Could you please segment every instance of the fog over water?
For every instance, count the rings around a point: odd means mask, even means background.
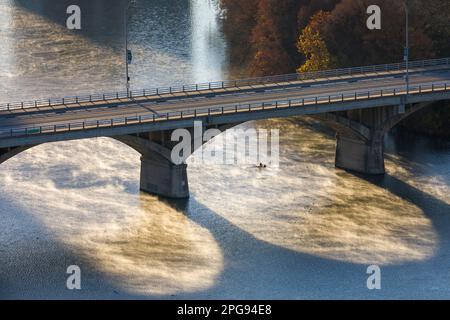
[[[311,120],[304,118],[264,121],[242,124],[242,128],[280,129],[280,167],[260,170],[251,165],[236,166],[191,164],[188,171],[191,197],[188,201],[167,201],[139,192],[140,155],[132,149],[112,139],[104,138],[46,144],[26,151],[0,165],[0,298],[274,298],[289,299],[320,298],[450,298],[450,144],[412,135],[396,134],[386,138],[386,177],[366,178],[334,168],[335,139],[332,132]],[[97,0],[86,16],[85,27],[81,32],[70,32],[64,27],[65,1],[53,7],[50,0],[0,0],[0,102],[124,89],[123,36],[123,1]],[[130,44],[135,58],[130,69],[133,89],[207,81],[231,77],[227,61],[227,48],[215,2],[204,0],[137,1],[130,13]],[[382,269],[382,291],[369,291],[366,287],[367,265],[378,264]],[[66,270],[69,265],[80,265],[82,272],[82,291],[66,290]],[[69,1],[86,7],[93,1]]]

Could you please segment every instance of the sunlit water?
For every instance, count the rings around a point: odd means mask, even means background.
[[[335,141],[331,133],[316,123],[305,119],[263,121],[242,125],[280,130],[280,168],[257,169],[252,166],[226,166],[191,164],[188,170],[192,198],[184,202],[168,202],[139,192],[139,154],[116,141],[106,138],[48,144],[29,149],[0,166],[0,297],[5,298],[326,298],[403,298],[450,297],[450,257],[448,253],[450,236],[450,145],[414,136],[392,136],[387,139],[387,175],[383,178],[363,178],[334,168]],[[56,7],[48,6],[49,1],[14,1],[0,0],[0,94],[2,102],[85,92],[122,90],[124,86],[123,46],[121,0],[111,7],[100,1],[96,13],[107,26],[88,20],[88,28],[80,33],[68,31],[61,22],[60,12],[65,18],[64,1]],[[139,1],[130,13],[130,44],[135,55],[131,70],[133,88],[139,88],[214,80],[228,77],[226,42],[221,32],[216,3],[204,0],[179,1]],[[383,289],[375,293],[366,289],[366,267],[371,264],[381,265],[383,272]],[[75,292],[66,289],[66,267],[74,264],[82,268],[82,290]]]

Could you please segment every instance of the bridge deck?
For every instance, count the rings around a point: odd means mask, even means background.
[[[402,70],[392,71],[305,80],[258,84],[245,86],[202,90],[180,93],[168,93],[155,96],[138,97],[130,99],[125,98],[91,102],[72,103],[4,110],[0,110],[0,147],[11,146],[20,138],[20,145],[36,142],[29,140],[30,136],[54,134],[67,131],[100,129],[106,127],[132,126],[144,122],[165,121],[193,117],[234,114],[235,120],[239,122],[238,114],[267,110],[271,108],[280,109],[291,106],[322,105],[322,110],[314,110],[314,113],[336,111],[328,107],[340,104],[341,109],[349,108],[341,103],[348,102],[360,102],[362,107],[374,107],[378,104],[367,104],[367,100],[395,97],[406,93]],[[425,94],[434,90],[446,92],[450,89],[450,74],[449,65],[436,67],[420,67],[412,69],[410,94]],[[393,103],[387,100],[379,103]],[[243,120],[253,119],[246,116]]]
[[[362,73],[353,75],[348,74],[336,76],[322,77],[314,79],[286,81],[250,84],[240,84],[237,80],[235,86],[231,86],[207,89],[189,90],[178,92],[157,93],[132,97],[117,97],[95,100],[78,102],[76,98],[66,98],[67,101],[63,103],[42,103],[39,105],[34,104],[22,106],[18,103],[0,105],[0,117],[11,115],[29,113],[33,112],[37,113],[52,112],[57,110],[70,109],[72,110],[81,109],[102,107],[110,105],[127,105],[137,103],[165,102],[171,100],[201,97],[232,93],[236,93],[257,92],[263,90],[286,89],[294,87],[303,88],[316,85],[346,82],[352,82],[370,79],[378,79],[402,76],[405,74],[405,70],[394,70],[390,71],[383,71]],[[441,66],[419,67],[410,69],[410,75],[434,72],[442,72],[450,69],[450,65],[439,65]]]

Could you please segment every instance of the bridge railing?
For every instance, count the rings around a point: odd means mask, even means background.
[[[20,102],[6,103],[0,104],[0,110],[8,110],[65,105],[84,103],[111,102],[123,99],[138,98],[149,98],[169,94],[174,95],[234,88],[238,89],[246,87],[271,84],[276,85],[300,81],[317,80],[328,78],[387,72],[400,71],[406,69],[406,62],[398,63],[358,67],[337,69],[313,72],[299,73],[234,80],[228,80],[194,84],[166,87],[136,90],[132,90],[129,94],[125,91],[65,97]],[[450,58],[442,58],[438,59],[411,61],[409,65],[411,69],[444,66],[450,66]]]
[[[329,95],[324,95],[297,99],[275,100],[270,102],[247,104],[239,104],[232,106],[218,106],[207,108],[199,108],[182,111],[171,112],[160,114],[149,113],[137,114],[125,117],[117,117],[108,119],[90,120],[64,123],[55,125],[36,126],[20,128],[12,128],[5,130],[0,130],[0,139],[26,137],[44,134],[51,134],[92,129],[107,128],[140,124],[154,123],[162,121],[187,119],[235,114],[246,112],[251,112],[303,107],[325,104],[336,103],[341,103],[391,97],[423,94],[434,93],[441,93],[450,92],[450,82],[443,82],[424,85],[411,86],[407,93],[405,88],[399,90],[398,88],[363,91],[356,91],[352,93],[348,93]]]

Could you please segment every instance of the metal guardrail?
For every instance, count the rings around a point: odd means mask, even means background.
[[[364,91],[358,91],[351,93],[339,94],[298,99],[278,100],[262,103],[228,106],[220,106],[208,108],[201,108],[184,111],[174,112],[170,112],[163,114],[136,114],[132,116],[98,120],[93,120],[78,122],[71,122],[63,124],[12,129],[0,131],[0,139],[35,136],[36,135],[49,134],[103,128],[110,128],[131,125],[153,123],[163,121],[198,118],[208,116],[217,116],[250,112],[281,109],[284,108],[294,108],[315,105],[377,99],[385,97],[407,96],[406,88],[402,90],[395,89],[388,89]],[[409,95],[440,92],[450,92],[450,82],[443,83],[435,83],[428,85],[411,86],[408,92]]]
[[[406,63],[399,63],[338,69],[304,73],[299,73],[283,75],[234,80],[229,80],[169,87],[137,90],[130,91],[129,97],[126,91],[88,95],[49,99],[19,102],[7,103],[0,104],[0,110],[7,110],[64,105],[81,103],[104,102],[121,99],[140,98],[159,96],[165,94],[190,93],[218,89],[237,88],[254,85],[287,83],[297,81],[313,80],[333,77],[359,75],[371,73],[399,71],[406,69]],[[450,58],[413,61],[409,63],[410,69],[441,66],[450,66]]]

